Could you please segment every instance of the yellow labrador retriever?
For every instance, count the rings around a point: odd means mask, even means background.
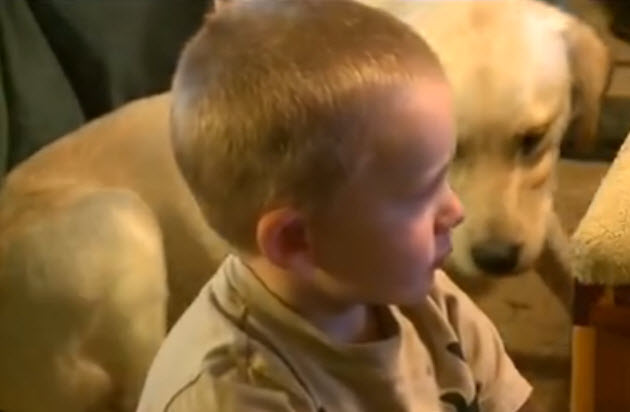
[[[0,410],[38,412],[133,411],[148,367],[166,332],[167,325],[166,306],[169,293],[171,321],[178,315],[212,274],[225,253],[225,246],[205,224],[197,205],[176,167],[169,140],[169,95],[160,95],[132,103],[85,126],[45,148],[10,173],[0,194]]]
[[[569,15],[545,3],[528,0],[419,1],[399,0],[359,0],[364,3],[390,12],[416,29],[429,43],[442,61],[454,91],[458,125],[458,146],[450,177],[452,185],[461,198],[466,209],[466,220],[454,233],[454,251],[448,264],[452,272],[466,276],[511,274],[531,269],[545,247],[562,247],[563,234],[552,207],[555,169],[562,141],[572,121],[575,132],[573,147],[578,150],[586,150],[593,145],[598,121],[601,98],[608,84],[610,61],[607,48],[592,29]],[[570,291],[568,278],[543,277],[566,304]],[[543,275],[554,274],[556,266]],[[562,263],[561,255],[559,263],[545,260],[545,264]]]
[[[38,412],[133,411],[150,362],[167,329],[210,276],[228,248],[205,224],[195,200],[178,172],[169,143],[169,95],[162,95],[136,101],[87,125],[47,147],[16,168],[5,180],[0,198],[0,410]],[[465,274],[509,272],[529,268],[542,251],[546,239],[554,239],[552,201],[553,173],[561,140],[574,113],[579,115],[583,143],[592,139],[597,121],[598,101],[604,87],[608,63],[605,48],[590,29],[574,19],[545,5],[526,0],[399,2],[366,1],[402,17],[424,35],[438,53],[453,84],[458,107],[459,147],[451,178],[467,208],[468,220],[455,236],[454,268]]]

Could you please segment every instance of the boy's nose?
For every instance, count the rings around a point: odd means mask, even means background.
[[[438,219],[441,227],[445,229],[451,229],[460,224],[464,219],[464,211],[463,206],[458,196],[457,196],[449,186],[449,193],[443,205],[441,212],[441,217],[442,218]]]
[[[451,195],[450,203],[451,227],[454,227],[460,224],[464,219],[464,210],[463,205],[458,195],[451,189],[450,191]]]

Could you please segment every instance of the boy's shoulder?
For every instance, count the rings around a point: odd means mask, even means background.
[[[212,305],[211,300],[212,282],[209,282],[182,316],[173,327],[161,346],[149,371],[140,402],[139,412],[165,412],[175,396],[197,382],[205,370],[216,371],[232,369],[236,363],[236,354],[239,350],[240,334]]]
[[[256,339],[239,319],[245,313],[239,313],[238,307],[225,304],[234,298],[224,272],[221,268],[203,288],[197,297],[173,327],[158,351],[148,374],[137,412],[160,412],[238,410],[247,410],[239,402],[249,402],[273,406],[272,410],[289,410],[289,396],[301,397],[302,389],[296,386],[291,374],[278,356],[271,351],[268,345]]]

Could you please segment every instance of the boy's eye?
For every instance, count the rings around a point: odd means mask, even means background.
[[[446,174],[442,174],[436,178],[429,186],[424,188],[422,192],[422,198],[430,198],[440,192],[447,184]]]

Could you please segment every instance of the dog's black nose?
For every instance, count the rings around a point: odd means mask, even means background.
[[[477,267],[486,273],[499,275],[502,274],[507,274],[513,271],[517,266],[521,249],[521,244],[493,240],[477,243],[472,248],[472,258]]]

